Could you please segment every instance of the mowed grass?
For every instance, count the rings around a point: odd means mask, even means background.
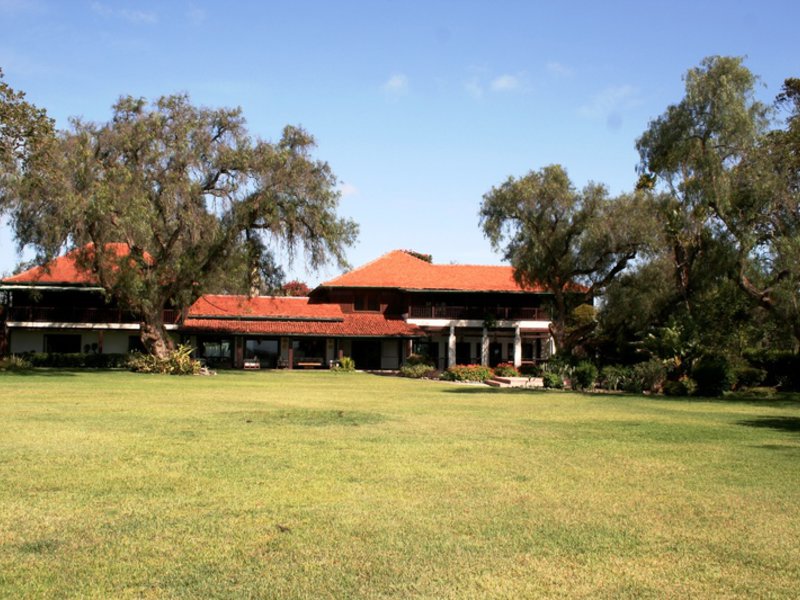
[[[22,597],[493,598],[554,597],[618,598],[679,597],[796,598],[800,592],[800,404],[796,401],[711,401],[503,390],[357,374],[301,372],[222,373],[212,378],[55,371],[29,375],[0,374],[0,597]]]

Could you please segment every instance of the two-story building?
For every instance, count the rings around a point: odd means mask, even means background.
[[[165,311],[165,322],[178,340],[191,343],[208,363],[238,367],[255,360],[264,367],[303,367],[326,366],[340,356],[351,356],[362,369],[397,369],[411,352],[426,354],[442,369],[454,364],[478,363],[492,365],[505,361],[517,364],[546,360],[553,350],[549,329],[551,295],[544,289],[521,290],[508,266],[435,265],[426,256],[398,249],[318,286],[306,297],[204,295],[182,315],[175,311]],[[138,319],[107,300],[93,275],[80,268],[71,252],[44,268],[38,267],[2,280],[0,290],[3,295],[2,329],[7,353],[44,352],[86,352],[119,353],[140,349]]]

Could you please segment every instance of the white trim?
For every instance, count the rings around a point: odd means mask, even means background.
[[[63,329],[114,330],[137,331],[140,329],[140,325],[135,323],[126,323],[122,324],[116,323],[68,323],[46,322],[16,322],[10,321],[6,323],[7,327],[12,328],[41,329]],[[178,325],[174,324],[167,324],[164,326],[167,331],[174,331],[178,329]]]
[[[409,324],[425,327],[453,327],[483,328],[485,324],[484,320],[470,319],[461,320],[453,319],[408,318],[406,322]],[[514,329],[518,327],[525,329],[537,329],[545,331],[549,331],[550,321],[516,320],[498,320],[493,328],[503,328]]]

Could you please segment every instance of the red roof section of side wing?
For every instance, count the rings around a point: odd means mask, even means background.
[[[343,319],[342,311],[338,304],[311,304],[308,297],[286,297],[264,296],[250,297],[239,295],[204,295],[191,306],[188,313],[188,318],[233,318],[246,319],[247,317],[276,319],[282,317],[289,319]]]
[[[322,287],[358,287],[395,288],[411,290],[484,291],[519,292],[544,292],[544,288],[540,286],[527,289],[521,288],[514,279],[512,266],[462,265],[436,265],[417,258],[402,250],[394,250],[373,261],[322,284]]]
[[[314,304],[306,297],[257,297],[214,295],[204,295],[192,306],[182,326],[186,331],[263,335],[283,335],[349,337],[419,337],[424,335],[421,329],[398,318],[391,318],[379,313],[343,313],[338,304]]]
[[[78,263],[79,252],[92,251],[94,247],[92,243],[82,248],[73,249],[64,255],[54,259],[44,266],[37,266],[15,275],[3,279],[1,283],[34,284],[91,285],[98,285],[98,279],[91,271],[81,268]],[[110,243],[106,245],[106,251],[116,256],[125,256],[129,254],[129,246],[124,243]]]

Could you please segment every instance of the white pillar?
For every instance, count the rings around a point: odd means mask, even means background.
[[[555,355],[556,351],[554,338],[551,335],[548,339],[548,353],[547,358],[549,358]]]
[[[489,342],[488,331],[486,327],[484,327],[482,332],[481,347],[481,365],[487,366],[489,362]]]
[[[448,367],[456,365],[456,345],[455,326],[451,324],[450,329],[448,344]]]
[[[519,325],[516,325],[514,335],[514,354],[513,361],[515,366],[520,367],[522,360],[522,345],[520,327]]]

